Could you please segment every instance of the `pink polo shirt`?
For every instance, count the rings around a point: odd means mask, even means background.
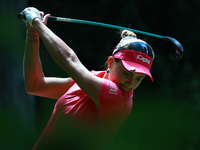
[[[100,97],[100,114],[98,111],[94,103],[80,88],[76,83],[62,96],[60,98],[56,103],[51,117],[46,127],[33,149],[48,148],[48,147],[59,149],[59,146],[66,146],[69,148],[73,148],[77,147],[78,143],[81,145],[81,148],[91,146],[99,146],[111,141],[115,136],[119,128],[129,115],[131,111],[132,107],[132,99],[133,91],[128,93],[121,90],[119,88],[115,83],[106,79],[102,79]],[[103,78],[105,71],[92,71],[93,75]]]

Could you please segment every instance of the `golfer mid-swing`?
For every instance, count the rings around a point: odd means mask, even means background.
[[[33,149],[78,149],[79,145],[83,149],[99,149],[111,141],[115,136],[119,128],[129,115],[132,108],[132,104],[133,90],[137,88],[145,76],[148,75],[153,82],[150,70],[154,56],[153,50],[146,42],[136,38],[136,35],[132,32],[126,30],[121,33],[122,38],[107,61],[107,65],[108,67],[106,71],[89,71],[80,61],[73,50],[49,29],[46,25],[49,15],[50,14],[45,15],[34,7],[23,9],[22,14],[25,14],[27,23],[27,33],[26,46],[24,58],[24,77],[27,93],[30,94],[49,98],[58,99],[56,103],[51,117],[41,136],[40,136]],[[39,55],[39,37],[41,38],[45,46],[56,63],[65,70],[70,77],[66,78],[45,77],[42,68]]]

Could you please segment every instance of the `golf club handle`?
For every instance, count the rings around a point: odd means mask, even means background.
[[[25,21],[26,17],[24,14],[20,13],[17,15],[18,20],[19,19],[24,19]],[[50,21],[57,21],[57,17],[53,16],[51,16],[47,19]]]
[[[26,19],[25,15],[21,13],[20,12],[17,16],[18,19]]]

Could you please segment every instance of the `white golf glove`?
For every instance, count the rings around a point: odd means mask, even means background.
[[[23,21],[27,21],[32,27],[32,23],[33,19],[38,18],[42,20],[39,10],[33,7],[30,7],[26,8],[20,13],[23,14],[26,16],[26,20]]]

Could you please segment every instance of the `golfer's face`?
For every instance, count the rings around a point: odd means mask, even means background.
[[[145,76],[145,74],[137,73],[128,71],[123,65],[121,61],[121,59],[119,62],[115,63],[110,71],[110,80],[114,82],[118,85],[120,89],[126,92],[129,92],[137,88]]]

